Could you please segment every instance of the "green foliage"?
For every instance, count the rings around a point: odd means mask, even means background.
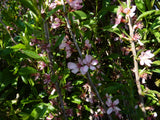
[[[91,62],[86,65],[90,68],[89,72],[94,85],[97,90],[99,95],[104,103],[108,100],[106,93],[112,96],[112,101],[118,99],[120,103],[116,106],[121,109],[120,114],[122,114],[124,119],[145,119],[152,115],[152,111],[148,109],[146,118],[144,118],[140,108],[135,109],[135,106],[139,104],[139,95],[137,91],[137,87],[135,81],[133,56],[130,41],[132,40],[128,26],[128,20],[123,10],[128,6],[125,1],[98,0],[94,1],[83,1],[83,6],[80,10],[76,10],[65,1],[65,13],[63,10],[63,6],[60,1],[56,1],[56,6],[44,0],[19,0],[6,1],[2,0],[0,6],[0,93],[0,119],[9,120],[16,120],[20,119],[25,120],[32,120],[47,119],[47,117],[54,119],[64,119],[62,107],[64,107],[68,120],[81,119],[87,120],[91,117],[95,119],[96,115],[101,119],[108,120],[108,116],[102,112],[102,105],[93,86],[90,86],[87,75],[81,75],[79,70],[75,75],[73,69],[78,69],[83,70],[84,63],[77,61],[80,56],[76,47],[78,45],[82,54],[83,59],[87,54],[98,60],[98,64],[93,72]],[[160,102],[160,81],[159,77],[160,71],[159,67],[160,63],[160,56],[159,58],[160,46],[159,44],[160,40],[160,9],[160,5],[158,1],[154,0],[136,0],[129,4],[131,8],[134,3],[137,7],[136,14],[132,19],[132,27],[139,22],[143,22],[143,28],[139,29],[135,28],[134,33],[141,34],[139,39],[144,45],[140,47],[136,40],[134,41],[137,54],[136,59],[138,63],[140,81],[144,99],[145,107],[150,106],[156,108],[153,110],[159,114]],[[149,50],[154,54],[154,58],[148,59],[152,61],[151,67],[139,64],[141,52]],[[120,9],[120,4],[123,8],[120,14],[124,17],[116,28],[111,28],[115,25],[118,10]],[[69,23],[72,29],[68,29],[65,17],[69,17]],[[148,74],[146,78],[146,83],[142,82],[144,72]],[[114,111],[110,116],[114,119],[118,119]],[[63,43],[64,49],[62,52],[58,47]],[[77,63],[72,66],[68,66],[68,62]],[[74,43],[73,36],[75,37],[77,44]],[[68,59],[66,56],[67,54],[72,54]],[[55,21],[55,18],[59,18],[61,21]],[[66,43],[61,42],[66,38]],[[85,42],[89,39],[89,43]],[[108,111],[109,106],[106,105]],[[13,39],[16,43],[14,45]],[[30,44],[32,41],[33,45]],[[73,68],[70,70],[69,67]]]
[[[140,12],[144,13],[146,9],[145,6],[144,0],[135,0],[135,3],[139,11],[142,11]],[[148,6],[150,0],[146,2]]]

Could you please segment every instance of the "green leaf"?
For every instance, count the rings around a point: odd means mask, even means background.
[[[104,27],[103,31],[107,31],[112,32],[118,35],[119,36],[121,36],[121,32],[118,28],[114,28],[113,30],[112,26],[107,26],[105,27]]]
[[[82,101],[81,100],[76,97],[78,96],[72,96],[72,99],[74,100],[70,101],[77,104],[81,104]]]
[[[90,112],[90,108],[86,105],[84,105],[85,109],[86,110]]]
[[[150,30],[151,33],[154,34],[154,35],[156,38],[159,44],[160,42],[160,32],[156,30]]]
[[[22,81],[26,84],[28,84],[28,80],[23,76],[21,76]]]
[[[41,58],[36,52],[29,50],[23,50],[23,53],[30,57],[38,60],[42,60],[42,56]]]
[[[58,39],[55,44],[54,47],[54,49],[58,47],[61,43],[65,36],[64,32]]]
[[[160,27],[160,16],[158,17],[154,20],[154,21],[151,26],[151,29],[156,29]]]
[[[160,87],[160,79],[156,79],[155,84],[157,87]]]
[[[19,44],[12,46],[11,49],[15,49],[13,50],[17,51],[21,49],[26,49],[26,46],[23,44],[19,43]]]
[[[32,74],[37,73],[37,70],[32,67],[27,66],[29,67],[24,67],[19,70],[19,75],[22,75],[23,76]]]
[[[145,12],[145,5],[143,0],[135,0],[135,3],[139,11],[143,12],[141,13]]]
[[[151,0],[145,0],[145,4],[144,5],[146,4],[147,9],[150,10],[151,10],[151,5],[152,7]]]
[[[143,18],[147,16],[152,14],[153,13],[157,11],[155,10],[150,10],[152,11],[147,11],[141,14],[137,19],[137,21],[138,21]]]
[[[160,48],[153,53],[155,56],[160,52]]]
[[[25,7],[30,9],[31,11],[37,15],[38,15],[38,10],[36,9],[36,5],[35,7],[31,0],[20,0],[20,1]]]
[[[30,118],[34,118],[34,120],[36,120],[42,118],[45,113],[47,110],[48,106],[42,103],[39,104],[35,107],[31,113],[30,117],[31,116]]]
[[[78,10],[79,11],[70,12],[68,15],[70,14],[76,18],[74,19],[81,19],[82,20],[87,18],[87,14],[85,12]]]
[[[160,73],[160,69],[154,69],[156,70],[152,70],[152,72],[159,73]]]
[[[151,64],[157,65],[160,65],[160,61],[158,60],[159,61],[155,61]]]

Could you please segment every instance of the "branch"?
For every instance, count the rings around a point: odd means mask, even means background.
[[[11,34],[7,28],[7,26],[3,23],[2,18],[1,16],[0,18],[0,22],[6,30],[8,33],[10,37],[12,42],[15,44],[17,44],[17,43],[14,39]]]
[[[130,42],[133,56],[134,66],[134,71],[136,80],[136,84],[138,91],[140,103],[140,107],[142,111],[144,114],[145,117],[146,115],[146,111],[145,110],[143,97],[142,92],[141,85],[139,79],[140,79],[138,69],[138,63],[136,59],[137,54],[136,51],[135,44],[133,40],[131,39]],[[130,35],[130,37],[133,38],[134,30],[133,32],[132,22],[130,17],[128,17],[129,22],[128,23]]]
[[[56,81],[55,83],[57,92],[59,94],[60,106],[65,120],[67,120],[67,118],[64,107],[63,100],[60,87],[59,88],[59,84],[57,80]],[[51,74],[52,77],[54,75],[53,64],[53,55],[51,51],[51,48],[49,47],[48,57],[49,57],[50,64],[49,65],[51,71],[50,75]],[[45,37],[48,44],[49,44],[49,36],[48,25],[46,21],[44,24]]]
[[[63,6],[63,10],[65,14],[64,16],[65,18],[66,24],[67,22],[67,27],[69,30],[70,34],[72,37],[72,38],[77,50],[78,50],[79,55],[81,59],[83,59],[81,50],[80,49],[76,41],[75,36],[72,31],[71,29],[71,25],[70,25],[68,17],[67,18],[65,7],[64,0],[61,0],[61,2]],[[103,101],[102,100],[99,93],[92,80],[90,76],[90,74],[91,73],[87,72],[87,77],[91,86],[94,90],[103,107],[106,113],[107,113],[107,108]],[[111,116],[109,115],[108,114],[109,119],[112,120]]]

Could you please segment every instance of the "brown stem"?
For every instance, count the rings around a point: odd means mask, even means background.
[[[136,59],[137,53],[136,55],[136,50],[134,41],[132,40],[134,32],[133,30],[131,18],[128,16],[129,23],[128,21],[130,35],[131,39],[130,42],[133,56],[134,66],[134,70],[136,82],[136,84],[138,91],[140,103],[140,109],[141,107],[143,114],[144,112],[144,116],[146,116],[146,111],[145,110],[143,97],[142,92],[141,85],[139,79],[140,79],[139,76],[138,67],[138,63]]]
[[[65,7],[64,0],[61,0],[61,2],[63,6],[63,10],[65,14],[64,16],[67,24],[67,28],[69,29],[70,34],[72,37],[72,38],[77,50],[78,50],[79,55],[81,59],[83,59],[81,50],[80,49],[76,41],[75,36],[72,31],[71,29],[71,25],[70,25],[68,17],[67,18]],[[89,83],[94,90],[103,107],[106,113],[107,113],[107,108],[103,101],[102,100],[99,93],[92,80],[90,76],[90,74],[91,73],[87,72],[87,77],[89,81]],[[109,119],[112,120],[111,116],[109,115],[108,114]]]
[[[55,86],[56,84],[56,89],[59,96],[60,104],[61,109],[65,120],[67,120],[67,118],[64,107],[63,98],[61,93],[61,89],[60,89],[58,81],[56,79]],[[49,55],[49,60],[50,64],[49,65],[51,72],[50,71],[51,76],[53,76],[55,72],[54,73],[53,66],[53,55],[50,48],[49,47],[48,57]],[[44,24],[45,37],[48,44],[49,44],[49,36],[48,25],[46,21]]]

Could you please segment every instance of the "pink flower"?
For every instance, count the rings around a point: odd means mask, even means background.
[[[107,94],[109,93],[106,93],[106,96],[107,100],[112,98],[113,97]]]
[[[153,62],[149,59],[155,56],[154,55],[154,54],[151,53],[151,50],[147,50],[146,52],[141,52],[141,55],[139,57],[140,61],[140,65],[144,65],[144,64],[150,67],[152,63]]]
[[[38,61],[38,68],[39,70],[43,70],[47,65],[46,66],[45,62],[41,61]]]
[[[55,20],[53,24],[52,22],[51,28],[55,29],[59,27],[60,25],[60,19],[59,18],[55,18]]]
[[[88,66],[86,64],[84,67],[83,65],[80,69],[80,71],[82,75],[86,74],[88,70]]]
[[[133,26],[133,30],[138,29],[142,29],[143,27],[143,26],[142,22],[138,22]]]
[[[89,44],[89,40],[85,40],[85,48],[86,46],[89,50],[91,48],[91,44]]]
[[[136,7],[137,6],[132,6],[132,9],[128,8],[125,8],[123,11],[126,15],[127,16],[133,17],[135,15],[134,11],[135,13]]]
[[[40,73],[35,73],[30,76],[33,76],[35,77],[35,80],[38,80],[40,77]]]
[[[143,84],[147,82],[146,81],[148,74],[146,73],[142,73],[144,74],[140,75],[140,78],[142,78],[142,82]]]
[[[112,113],[113,111],[117,114],[118,112],[119,114],[120,108],[116,107],[118,106],[115,106],[119,104],[119,100],[117,99],[113,102],[112,103],[111,99],[107,99],[106,103],[109,108],[107,111],[107,113],[108,115]]]
[[[68,68],[72,70],[70,71],[75,74],[79,71],[79,67],[77,66],[78,65],[72,62],[69,62],[68,64]]]
[[[54,118],[52,114],[50,112],[49,115],[46,119],[47,120],[52,120]]]
[[[138,41],[139,45],[141,46],[145,45],[140,41],[141,37],[138,33],[135,33],[132,39],[135,41]]]
[[[75,74],[79,71],[80,71],[82,75],[86,74],[89,69],[94,70],[96,70],[96,67],[95,67],[98,63],[98,61],[93,59],[94,58],[90,55],[86,55],[85,59],[81,60],[79,57],[78,60],[79,63],[75,64],[76,63],[70,62],[68,64],[68,68],[72,70],[71,72]]]
[[[71,84],[71,82],[67,82],[67,83],[64,87],[67,91],[71,92],[71,90],[73,87]]]
[[[122,17],[122,15],[118,15],[116,19],[115,20],[115,25],[111,28],[115,28],[121,23]]]
[[[66,54],[66,58],[69,58],[71,56],[72,52],[72,47],[71,49],[70,44],[73,43],[69,40],[68,42],[66,38],[64,38],[64,39],[61,44],[60,43],[59,49],[65,49],[67,56]]]
[[[43,79],[44,83],[45,84],[49,84],[51,82],[51,78],[49,74],[45,73],[44,76],[44,81]]]
[[[71,7],[76,10],[79,9],[80,9],[84,6],[80,5],[82,2],[82,0],[66,0]]]
[[[96,67],[95,67],[98,63],[98,61],[97,60],[93,60],[93,57],[91,55],[87,55],[86,55],[84,60],[83,58],[83,63],[87,65],[91,70],[96,70]]]
[[[49,5],[49,9],[53,9],[56,8],[57,4],[57,3],[54,2]]]
[[[119,16],[123,11],[123,7],[121,6],[119,6],[117,12],[117,16]]]

